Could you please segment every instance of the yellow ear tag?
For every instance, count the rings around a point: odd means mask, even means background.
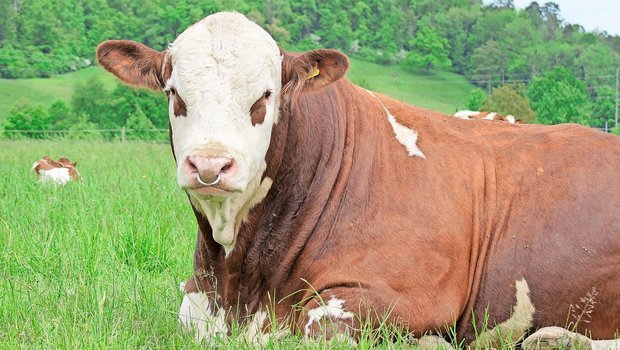
[[[319,75],[320,72],[318,68],[315,66],[314,68],[313,66],[313,71],[307,76],[307,80],[311,79]]]

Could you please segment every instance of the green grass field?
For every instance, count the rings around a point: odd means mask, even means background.
[[[349,79],[355,83],[370,89],[415,105],[451,114],[464,105],[468,94],[474,87],[463,77],[453,73],[442,71],[432,72],[428,75],[410,73],[398,66],[388,67],[351,58],[351,68],[347,75]],[[0,127],[3,123],[11,109],[17,101],[26,100],[39,104],[50,105],[54,100],[59,99],[69,103],[76,81],[87,81],[92,75],[100,78],[108,89],[112,89],[116,83],[116,79],[110,74],[98,67],[92,67],[75,72],[50,78],[24,79],[0,79]]]
[[[137,349],[206,348],[204,344],[195,344],[193,335],[183,333],[177,321],[178,308],[182,299],[178,284],[192,274],[196,224],[186,197],[176,186],[174,162],[168,145],[143,143],[113,143],[62,140],[58,141],[17,141],[0,143],[0,328],[0,349],[28,348]],[[65,156],[77,161],[83,180],[63,187],[37,183],[31,169],[32,163],[45,154],[55,158]],[[328,347],[325,343],[304,344],[299,337],[289,337],[268,346],[274,349],[320,349]],[[234,348],[253,348],[233,339],[218,343],[218,347]],[[369,348],[372,341],[360,342],[359,349]],[[346,347],[331,343],[329,347]]]

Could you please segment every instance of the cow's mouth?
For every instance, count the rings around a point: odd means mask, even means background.
[[[196,186],[198,187],[193,187],[189,189],[192,193],[202,195],[206,195],[210,196],[217,195],[226,195],[232,193],[233,191],[223,188],[219,186]]]

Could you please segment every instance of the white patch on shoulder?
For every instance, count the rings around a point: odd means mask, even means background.
[[[508,122],[514,124],[516,123],[516,120],[514,116],[512,115],[508,115],[505,117]]]
[[[512,315],[509,319],[489,330],[480,334],[476,340],[470,344],[470,348],[476,348],[476,342],[480,346],[484,348],[494,347],[499,348],[501,344],[510,343],[514,343],[521,339],[533,325],[533,316],[535,312],[535,308],[529,297],[529,288],[525,278],[515,282],[516,290],[516,303],[512,311]]]
[[[424,154],[422,152],[417,146],[418,135],[416,131],[401,124],[397,122],[395,118],[384,105],[371,91],[367,90],[368,93],[376,99],[381,105],[387,114],[387,118],[389,122],[393,129],[396,138],[407,150],[409,156],[416,156],[421,158],[426,159]]]
[[[55,168],[48,170],[41,170],[39,173],[39,181],[44,182],[52,182],[56,184],[63,185],[71,181],[71,179],[68,168]]]
[[[225,313],[224,309],[219,308],[212,310],[211,306],[213,301],[208,297],[206,293],[200,292],[195,293],[187,293],[184,297],[179,312],[179,320],[182,324],[185,332],[189,332],[194,331],[196,341],[200,341],[204,339],[208,341],[214,339],[217,335],[226,336],[228,329],[225,319]],[[184,292],[184,286],[182,283],[181,288]]]
[[[354,315],[352,312],[346,311],[343,308],[344,300],[338,299],[333,296],[325,305],[312,309],[308,311],[308,321],[304,328],[304,335],[307,339],[310,333],[310,328],[314,322],[319,323],[322,319],[327,317],[332,320],[336,320],[347,319],[353,320]]]
[[[388,120],[392,126],[394,132],[397,139],[401,144],[405,146],[408,152],[409,156],[416,156],[425,159],[425,156],[417,146],[417,140],[418,136],[417,132],[403,125],[398,123],[393,115],[384,107],[385,110],[388,115]]]

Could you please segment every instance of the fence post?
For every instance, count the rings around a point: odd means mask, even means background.
[[[126,133],[126,130],[124,126],[121,129],[121,140],[124,145],[126,137],[126,135],[125,137]]]

